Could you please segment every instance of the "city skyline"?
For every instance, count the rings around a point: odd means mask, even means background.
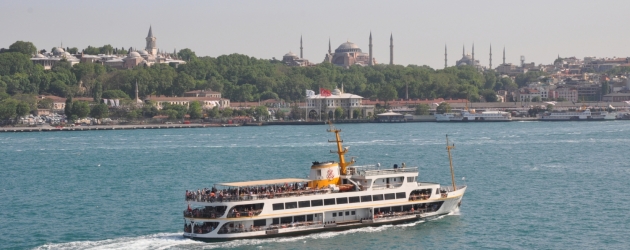
[[[448,66],[453,66],[461,57],[458,49],[463,45],[468,54],[475,45],[475,59],[486,68],[489,64],[490,43],[494,47],[493,68],[502,63],[501,52],[505,46],[507,63],[520,64],[520,56],[525,56],[527,62],[549,64],[559,55],[563,57],[573,56],[620,57],[628,56],[624,44],[630,42],[630,35],[618,30],[627,18],[623,11],[630,3],[616,2],[613,9],[610,4],[583,1],[510,3],[510,6],[501,6],[491,1],[435,3],[419,3],[411,1],[390,3],[353,1],[335,2],[203,2],[199,3],[185,2],[175,5],[168,2],[91,2],[71,1],[58,4],[53,1],[0,2],[0,20],[7,25],[1,27],[0,47],[6,48],[17,40],[33,42],[37,48],[49,50],[56,46],[84,48],[109,44],[117,48],[126,47],[143,48],[147,30],[151,26],[157,41],[157,48],[165,52],[189,48],[201,56],[215,57],[226,54],[237,53],[263,59],[281,59],[288,51],[299,52],[303,40],[304,58],[316,64],[324,61],[330,39],[333,50],[346,41],[354,42],[367,53],[370,33],[372,32],[374,56],[379,64],[388,64],[390,55],[390,35],[395,39],[394,64],[428,65],[436,69],[444,68],[444,46],[448,46]]]

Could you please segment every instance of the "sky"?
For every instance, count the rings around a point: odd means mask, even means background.
[[[394,63],[404,65],[427,65],[437,69],[444,68],[444,47],[448,46],[448,65],[452,66],[461,58],[463,46],[469,55],[474,42],[475,58],[483,65],[488,65],[491,44],[494,68],[502,62],[502,49],[506,49],[506,62],[518,64],[522,55],[526,62],[549,64],[558,56],[583,58],[587,56],[604,57],[627,57],[630,43],[630,1],[533,0],[521,1],[459,0],[425,1],[412,0],[386,1],[353,0],[255,1],[185,1],[142,0],[130,1],[82,1],[78,0],[54,1],[7,0],[0,3],[0,47],[8,48],[12,43],[19,40],[33,42],[38,49],[50,50],[54,46],[85,48],[89,45],[99,47],[108,44],[118,48],[144,48],[149,26],[153,26],[153,32],[159,49],[171,52],[175,49],[191,48],[199,56],[216,56],[237,53],[263,59],[280,58],[290,51],[299,55],[300,37],[303,36],[304,58],[316,63],[322,62],[327,51],[329,37],[333,50],[346,41],[354,42],[367,54],[369,33],[372,32],[374,56],[379,63],[389,63],[389,37],[394,36]]]

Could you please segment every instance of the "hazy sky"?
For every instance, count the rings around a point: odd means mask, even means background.
[[[448,46],[448,64],[452,65],[462,56],[462,46],[466,45],[466,54],[470,53],[473,41],[475,45],[475,57],[484,65],[488,64],[489,45],[493,45],[493,68],[502,62],[502,48],[506,46],[507,62],[518,63],[521,55],[525,56],[527,62],[550,63],[558,56],[627,57],[630,43],[630,1],[536,1],[454,1],[358,1],[158,1],[13,1],[0,1],[0,47],[6,47],[18,40],[31,41],[40,49],[49,50],[63,41],[63,46],[82,49],[90,45],[99,47],[106,44],[116,47],[144,48],[148,29],[151,24],[159,48],[170,52],[174,49],[190,48],[200,56],[217,56],[225,54],[238,53],[264,59],[279,58],[289,51],[299,54],[299,38],[303,34],[305,58],[317,63],[323,61],[331,37],[333,50],[347,40],[356,43],[364,52],[368,52],[368,35],[372,31],[375,57],[379,63],[389,63],[389,35],[394,34],[394,60],[396,64],[428,65],[434,68],[442,68],[444,64],[444,45]]]

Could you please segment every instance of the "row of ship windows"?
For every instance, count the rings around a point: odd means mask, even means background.
[[[385,194],[360,196],[348,197],[332,198],[328,199],[310,200],[294,202],[278,203],[273,204],[273,210],[279,210],[301,208],[307,207],[324,206],[342,204],[352,203],[367,202],[376,201],[397,199],[401,199],[406,198],[406,192],[400,192],[398,193],[391,193]]]

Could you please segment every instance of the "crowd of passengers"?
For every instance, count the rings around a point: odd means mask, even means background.
[[[193,223],[187,224],[189,223],[185,223],[184,228],[184,232],[188,233],[205,234],[211,232],[215,229],[218,224],[217,222],[204,222],[204,223],[200,225],[198,224],[194,224],[194,229],[191,228],[191,225],[193,225]]]
[[[300,195],[306,192],[328,190],[327,188],[311,190],[311,189],[307,187],[306,183],[297,182],[295,183],[286,183],[283,185],[273,185],[235,188],[230,188],[219,190],[214,187],[210,188],[206,188],[195,190],[186,190],[186,201],[211,202],[219,201],[217,202],[236,200],[251,199],[255,196],[262,198],[271,198],[288,194]]]
[[[186,217],[201,218],[217,218],[222,216],[225,212],[225,207],[208,207],[191,209],[190,207],[186,210],[184,210],[184,216]]]

